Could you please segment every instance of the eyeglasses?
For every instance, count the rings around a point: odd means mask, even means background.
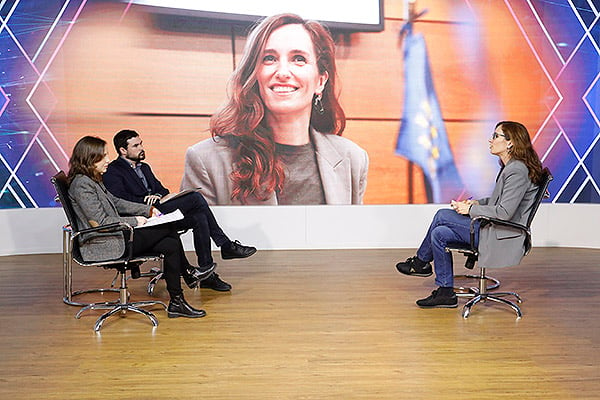
[[[496,132],[494,132],[491,137],[492,140],[496,140],[495,139],[501,136],[502,137],[506,138],[506,136],[504,134]]]

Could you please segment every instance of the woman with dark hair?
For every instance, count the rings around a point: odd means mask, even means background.
[[[525,224],[534,204],[535,196],[542,177],[542,164],[532,145],[527,128],[518,122],[502,121],[497,124],[489,143],[490,153],[499,157],[501,167],[491,197],[475,200],[451,201],[451,209],[440,209],[434,217],[426,235],[415,256],[397,264],[396,269],[403,274],[426,277],[433,274],[431,263],[433,261],[436,275],[435,281],[438,286],[429,297],[417,301],[417,305],[424,308],[437,307],[457,307],[457,299],[454,290],[452,255],[444,250],[449,245],[470,244],[470,226],[472,217],[485,216]],[[479,250],[478,263],[486,267],[499,267],[515,265],[519,263],[524,254],[524,246],[525,234],[519,229],[491,224],[487,224],[475,230],[475,244]]]
[[[318,22],[307,21],[294,14],[281,14],[264,19],[249,35],[243,56],[230,81],[229,99],[211,119],[211,131],[213,138],[198,143],[187,150],[182,189],[200,187],[209,204],[361,204],[366,186],[368,163],[367,153],[353,142],[340,136],[345,128],[345,116],[337,97],[334,41],[328,31]]]
[[[124,222],[134,227],[144,225],[148,217],[160,214],[155,208],[149,205],[132,202],[115,197],[106,189],[102,181],[102,175],[106,170],[110,161],[107,153],[105,141],[97,137],[85,136],[78,141],[74,148],[69,163],[70,167],[68,175],[69,187],[69,196],[72,202],[78,225],[82,229],[119,222]],[[164,255],[164,275],[170,300],[167,312],[170,318],[179,317],[197,318],[205,316],[205,311],[196,309],[189,305],[184,298],[180,280],[181,274],[189,287],[195,287],[203,279],[212,274],[214,267],[206,270],[200,270],[196,268],[186,269],[189,265],[178,235],[171,224],[164,224],[135,230],[132,252],[134,256],[149,253],[159,253]],[[88,261],[119,259],[125,252],[125,240],[122,232],[96,232],[83,235],[79,241],[81,256]]]

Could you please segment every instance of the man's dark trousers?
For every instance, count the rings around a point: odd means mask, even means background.
[[[198,258],[199,267],[203,267],[213,263],[210,239],[212,238],[217,246],[220,247],[230,241],[219,226],[205,199],[200,193],[193,192],[168,201],[163,204],[155,203],[155,207],[159,209],[162,213],[168,213],[178,209],[184,214],[184,219],[175,223],[178,230],[183,230],[192,229],[195,250]]]

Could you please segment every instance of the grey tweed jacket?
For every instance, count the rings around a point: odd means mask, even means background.
[[[76,175],[69,187],[69,194],[76,216],[78,228],[82,229],[119,222],[124,222],[135,227],[137,223],[135,216],[149,216],[151,207],[147,205],[128,201],[115,197],[105,188],[104,184],[96,182],[86,175]],[[107,233],[97,232],[82,236],[79,243],[81,255],[85,261],[99,261],[120,258],[125,252],[125,243],[123,233]]]
[[[514,222],[525,225],[534,203],[538,186],[529,179],[527,166],[520,160],[510,160],[501,171],[491,196],[489,198],[479,199],[479,205],[473,205],[469,213],[471,217],[486,216]],[[481,267],[505,267],[519,264],[524,254],[524,244],[525,234],[520,230],[514,228],[496,225],[492,223],[480,228],[478,262]]]

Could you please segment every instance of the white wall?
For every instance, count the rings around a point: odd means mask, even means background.
[[[332,249],[355,248],[417,248],[435,211],[444,205],[372,205],[366,206],[287,206],[267,207],[263,206],[213,207],[214,212],[224,231],[233,239],[239,239],[242,243],[254,245],[260,249]],[[45,208],[41,209],[22,209],[0,210],[0,255],[58,253],[62,252],[62,237],[61,228],[66,222],[62,209]],[[532,228],[534,246],[549,247],[571,247],[600,248],[600,235],[593,231],[600,218],[600,204],[542,204]],[[185,250],[192,250],[191,232],[184,236]]]

